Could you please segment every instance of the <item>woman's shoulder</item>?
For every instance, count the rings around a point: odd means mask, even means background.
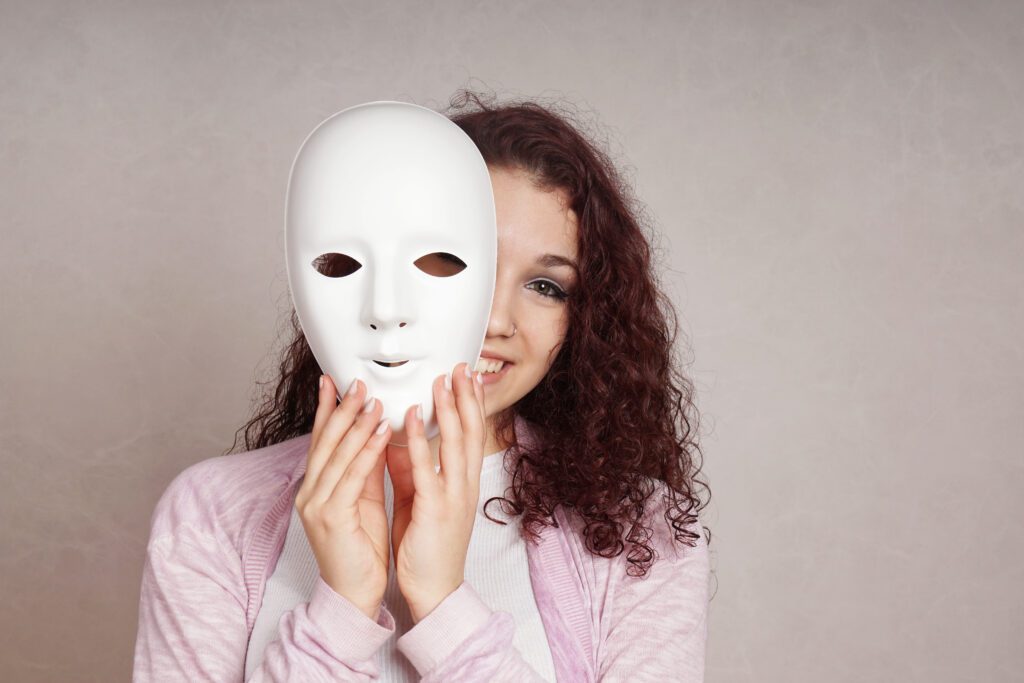
[[[172,536],[186,526],[192,532],[219,537],[241,549],[249,535],[253,533],[275,502],[295,478],[296,472],[305,461],[310,434],[306,434],[255,450],[208,458],[186,467],[168,485],[155,507],[150,524],[150,542]]]

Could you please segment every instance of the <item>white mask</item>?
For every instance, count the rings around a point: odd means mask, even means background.
[[[356,377],[366,382],[369,397],[379,398],[394,435],[404,432],[404,415],[410,406],[420,402],[428,440],[438,434],[432,391],[433,380],[464,360],[473,369],[482,349],[494,293],[497,252],[496,212],[488,167],[476,146],[460,128],[438,112],[405,102],[378,101],[346,108],[320,123],[305,139],[292,165],[286,199],[285,249],[290,291],[305,337],[322,370],[332,376],[341,397]],[[374,361],[408,361],[400,366],[385,367]]]

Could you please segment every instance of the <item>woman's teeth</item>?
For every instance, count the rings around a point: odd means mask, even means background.
[[[484,373],[485,372],[493,373],[501,370],[505,361],[484,359],[479,359],[475,368],[475,371]]]

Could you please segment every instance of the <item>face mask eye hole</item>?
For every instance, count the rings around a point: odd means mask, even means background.
[[[414,263],[420,270],[430,275],[438,277],[449,277],[458,273],[466,268],[468,265],[456,256],[446,252],[435,252],[418,258]]]
[[[328,277],[337,278],[344,277],[349,275],[361,268],[361,264],[354,259],[344,254],[338,253],[327,253],[320,256],[315,259],[312,264],[315,269],[321,274]]]

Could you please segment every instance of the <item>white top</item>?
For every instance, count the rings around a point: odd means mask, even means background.
[[[521,536],[519,519],[503,514],[500,502],[492,503],[489,510],[492,517],[509,523],[501,526],[484,516],[483,505],[490,497],[503,495],[511,482],[511,475],[502,467],[505,450],[486,455],[482,463],[477,514],[466,558],[465,579],[493,610],[511,613],[516,626],[513,642],[515,647],[539,674],[549,681],[555,681],[554,667],[545,632],[534,597],[528,566],[525,541]],[[292,506],[291,517],[283,549],[272,576],[268,579],[262,604],[255,622],[246,657],[245,674],[246,681],[261,661],[267,645],[278,637],[277,630],[280,619],[288,611],[309,600],[319,574],[319,569],[296,509]],[[390,558],[388,582],[383,602],[395,620],[395,633],[375,654],[381,681],[412,683],[420,678],[414,667],[396,647],[396,640],[413,627],[411,615],[397,584],[393,551]],[[389,474],[385,471],[385,508],[390,528],[393,517],[393,489]]]

